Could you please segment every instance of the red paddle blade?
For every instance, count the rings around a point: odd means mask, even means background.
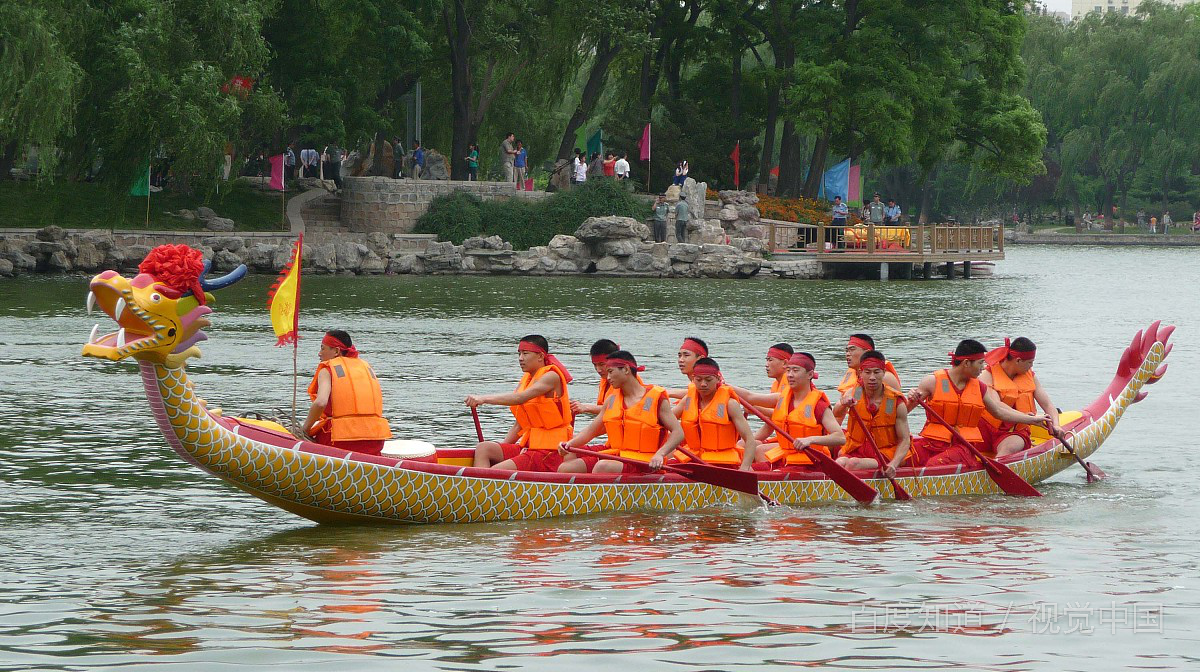
[[[985,470],[991,478],[1007,495],[1037,497],[1043,496],[1041,492],[1027,482],[1005,465],[977,454],[982,461]]]
[[[1088,482],[1094,482],[1102,480],[1107,477],[1107,474],[1095,464],[1090,462],[1085,462],[1085,466]]]
[[[691,462],[693,463],[673,464],[669,466],[670,470],[696,481],[734,490],[758,497],[760,495],[758,487],[758,478],[755,473],[728,468]]]
[[[861,503],[870,503],[878,497],[878,492],[863,480],[857,477],[830,457],[820,451],[806,447],[805,452],[818,468],[822,471],[856,500]]]

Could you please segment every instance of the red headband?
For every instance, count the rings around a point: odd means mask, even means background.
[[[708,356],[708,350],[704,346],[693,339],[687,338],[689,339],[684,339],[683,343],[680,347],[681,350],[687,350],[697,354],[703,357]]]
[[[573,377],[558,358],[536,344],[531,342],[522,340],[518,344],[518,352],[532,352],[544,355],[547,364],[556,367],[560,371],[564,384],[572,381]]]
[[[885,360],[881,358],[872,356],[873,357],[864,357],[860,362],[860,369],[873,368],[885,369],[886,365]]]
[[[962,361],[971,361],[980,360],[985,358],[985,353],[978,353],[966,355],[957,355],[953,352],[949,352],[948,354],[951,358],[952,365]]]
[[[623,356],[611,355],[605,360],[608,367],[625,367],[629,368],[634,372],[642,372],[646,370],[646,366],[639,366],[631,359]]]
[[[610,355],[604,354],[600,354],[596,355],[591,355],[591,360],[594,365],[605,364],[609,356]],[[616,345],[618,351],[620,348],[619,344]]]
[[[873,345],[867,341],[861,338],[855,336],[851,336],[848,342],[848,345],[857,347],[861,348],[865,350],[869,350],[874,349]]]
[[[721,372],[717,366],[709,364],[699,364],[694,367],[692,371],[692,377],[701,376],[715,376],[721,379]]]
[[[792,354],[784,350],[772,347],[767,351],[767,356],[785,361],[785,362],[789,360]]]
[[[359,354],[355,347],[347,345],[339,339],[331,334],[326,333],[322,340],[322,344],[339,350],[344,357],[356,358]]]
[[[815,369],[815,361],[810,357],[802,353],[795,353],[789,358],[788,363],[789,366],[800,366],[812,372],[812,377],[815,381],[819,377]]]
[[[996,365],[1005,360],[1010,355],[1017,358],[1027,360],[1033,360],[1035,357],[1035,351],[1021,351],[1010,349],[1010,338],[1005,338],[1003,346],[988,352],[985,358],[988,364],[992,366]]]

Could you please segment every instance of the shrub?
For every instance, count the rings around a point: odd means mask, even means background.
[[[435,234],[441,239],[460,245],[466,239],[480,234],[483,230],[480,209],[481,199],[466,191],[457,190],[434,198],[427,212],[418,219],[414,233]]]
[[[614,180],[599,179],[537,201],[517,197],[485,202],[466,191],[457,191],[435,198],[426,214],[417,221],[416,233],[436,233],[441,239],[460,244],[467,238],[477,235],[499,235],[519,250],[546,244],[557,234],[573,234],[586,219],[593,216],[626,216],[641,220],[649,216],[650,206],[635,196]]]

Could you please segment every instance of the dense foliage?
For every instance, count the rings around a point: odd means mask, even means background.
[[[644,220],[650,213],[649,204],[629,192],[624,185],[611,180],[595,180],[577,188],[537,200],[515,198],[485,202],[461,190],[435,198],[426,214],[419,219],[415,232],[437,234],[441,239],[460,244],[469,237],[498,235],[519,250],[546,244],[557,234],[573,234],[586,219],[593,216],[618,215]]]
[[[868,190],[896,196],[912,216],[1046,206],[1100,209],[1156,203],[1160,208],[1197,201],[1196,114],[1200,91],[1200,5],[1177,8],[1148,0],[1129,16],[1110,13],[1065,25],[1022,0],[433,0],[399,3],[388,0],[7,0],[0,9],[0,177],[28,147],[55,148],[41,153],[47,173],[81,178],[102,157],[101,179],[116,191],[125,189],[148,156],[169,156],[188,187],[210,188],[226,142],[242,153],[279,150],[288,139],[310,146],[359,146],[378,133],[403,136],[410,130],[407,98],[423,85],[423,142],[450,157],[453,177],[463,177],[467,143],[479,143],[482,176],[497,174],[499,139],[510,130],[524,141],[535,173],[603,128],[606,147],[631,152],[635,184],[663,190],[678,159],[689,159],[692,176],[723,189],[734,186],[730,150],[740,142],[742,184],[776,182],[778,196],[816,198],[820,174],[846,156],[862,164]],[[637,142],[647,121],[653,124],[653,160],[637,161]],[[229,90],[237,77],[253,85]]]

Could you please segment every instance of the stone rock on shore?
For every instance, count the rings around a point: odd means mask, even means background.
[[[575,237],[589,244],[612,240],[630,239],[639,240],[651,240],[651,233],[649,227],[633,218],[614,216],[591,217],[584,221],[575,233]]]

